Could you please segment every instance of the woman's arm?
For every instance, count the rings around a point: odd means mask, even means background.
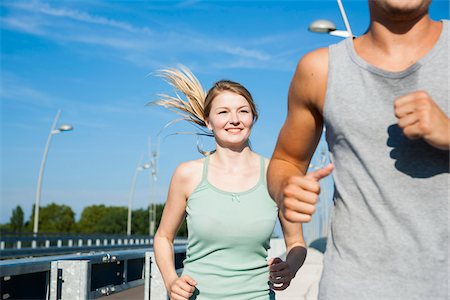
[[[272,284],[272,289],[277,290],[284,290],[289,286],[291,281],[295,276],[297,272],[303,264],[306,258],[307,251],[302,232],[302,225],[299,223],[293,223],[286,220],[281,212],[279,212],[279,219],[282,227],[286,248],[286,261],[282,261],[279,257],[269,260],[270,272],[270,280]]]
[[[188,299],[194,291],[196,282],[191,278],[187,276],[179,278],[175,270],[174,253],[173,243],[175,236],[185,217],[186,204],[188,192],[192,180],[190,163],[184,163],[177,168],[172,178],[170,185],[167,199],[159,227],[154,238],[154,247],[156,262],[163,278],[165,286],[170,294],[171,299]]]

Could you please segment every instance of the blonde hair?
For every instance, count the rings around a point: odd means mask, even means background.
[[[179,68],[169,68],[160,70],[157,75],[164,78],[166,82],[175,88],[175,95],[173,96],[166,94],[159,94],[159,99],[148,104],[153,105],[158,105],[164,107],[181,115],[186,120],[200,127],[204,132],[207,127],[206,120],[209,116],[213,100],[223,92],[228,91],[244,97],[247,101],[252,112],[254,123],[258,118],[258,114],[256,106],[250,93],[242,84],[228,80],[223,80],[217,81],[206,94],[200,82],[188,68],[180,65]],[[206,155],[212,153],[203,151],[197,146],[200,153]],[[185,95],[186,100],[181,99],[179,92]],[[212,136],[211,132],[205,135]]]
[[[202,127],[206,127],[204,112],[204,107],[206,96],[206,94],[197,78],[192,73],[189,69],[181,65],[179,69],[171,68],[161,70],[156,74],[162,77],[178,91],[184,94],[187,100],[188,101],[183,100],[177,92],[175,92],[175,96],[164,94],[159,94],[160,99],[149,103],[152,104],[162,106],[179,114],[185,118],[186,120]]]

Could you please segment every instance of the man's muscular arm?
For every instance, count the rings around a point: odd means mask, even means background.
[[[270,196],[275,200],[288,221],[307,222],[311,220],[311,216],[314,212],[320,189],[319,180],[331,172],[333,166],[329,166],[305,176],[309,163],[319,141],[322,132],[323,124],[322,110],[325,96],[328,71],[328,49],[323,48],[314,51],[306,55],[300,60],[290,86],[288,98],[288,114],[285,122],[280,132],[268,171],[268,183]]]

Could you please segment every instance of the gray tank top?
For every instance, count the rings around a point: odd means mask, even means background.
[[[418,90],[427,91],[444,112],[449,116],[449,38],[448,21],[443,21],[444,27],[438,42],[428,54],[406,70],[399,72],[387,72],[367,63],[355,52],[351,38],[329,47],[329,71],[324,113],[328,141],[335,168],[333,175],[335,183],[335,196],[323,273],[320,285],[320,299],[374,299],[448,299],[448,282],[449,168],[449,151],[437,150],[422,140],[409,140],[403,135],[393,111],[393,102],[396,97]]]

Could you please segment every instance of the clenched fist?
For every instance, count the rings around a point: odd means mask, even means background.
[[[423,91],[417,91],[397,98],[394,102],[394,111],[395,115],[398,119],[398,126],[402,129],[405,136],[410,139],[417,139],[421,138],[431,145],[439,149],[446,150],[450,149],[450,120],[434,101],[429,94]]]
[[[289,221],[294,222],[299,222],[303,223],[311,221],[313,213],[316,211],[316,204],[319,198],[320,188],[319,181],[330,174],[333,169],[333,165],[330,164],[323,168],[309,173],[304,176],[293,176],[288,179],[288,183],[283,190],[284,199],[283,199],[281,208],[285,218]]]
[[[187,275],[183,275],[175,280],[174,280],[170,286],[169,295],[170,293],[170,299],[173,300],[188,300],[193,294],[195,290],[195,286],[197,285],[196,281],[189,276]]]

